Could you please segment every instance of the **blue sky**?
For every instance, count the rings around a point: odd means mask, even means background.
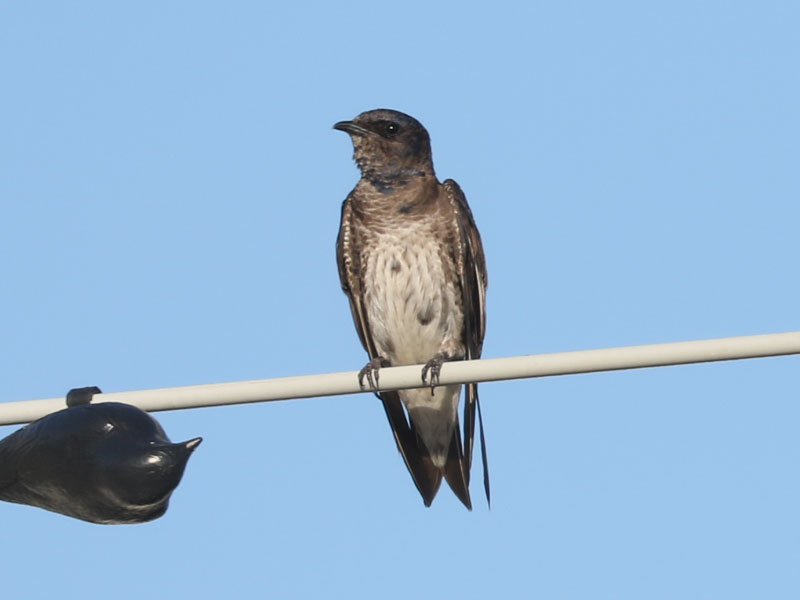
[[[338,281],[333,253],[341,202],[358,178],[348,138],[330,126],[373,107],[397,108],[418,118],[430,131],[438,176],[456,178],[466,193],[484,240],[489,270],[487,357],[798,330],[800,82],[795,2],[581,2],[468,4],[411,2],[400,4],[354,3],[6,3],[0,10],[0,111],[0,236],[2,401],[54,397],[83,384],[118,391],[359,369],[365,361]],[[475,510],[469,514],[446,488],[426,510],[404,468],[377,399],[364,395],[157,414],[173,441],[204,436],[165,517],[146,525],[96,526],[28,507],[2,503],[4,593],[11,597],[138,598],[153,596],[317,598],[321,597],[602,598],[796,598],[800,592],[797,358],[784,358],[498,383],[481,386],[493,487],[491,511],[474,485]]]

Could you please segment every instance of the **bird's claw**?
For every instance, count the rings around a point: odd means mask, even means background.
[[[93,395],[99,394],[103,393],[98,386],[89,386],[88,387],[74,388],[67,393],[66,400],[67,407],[73,407],[88,404],[92,401]]]
[[[388,361],[383,357],[379,356],[371,360],[359,371],[358,378],[359,386],[363,391],[365,388],[364,379],[366,379],[369,385],[370,390],[374,392],[378,391],[379,379],[379,371],[381,367],[388,366]]]
[[[423,366],[422,373],[422,381],[423,385],[429,385],[432,396],[434,393],[434,389],[439,383],[440,373],[442,365],[447,357],[444,353],[438,353]],[[428,383],[428,373],[430,373],[430,383]]]

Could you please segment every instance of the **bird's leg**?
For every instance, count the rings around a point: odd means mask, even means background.
[[[92,401],[93,395],[100,394],[102,393],[99,387],[95,386],[87,386],[89,387],[75,388],[68,391],[66,398],[66,403],[68,407],[71,407],[88,404]]]
[[[377,356],[369,361],[360,371],[358,377],[359,385],[362,390],[365,389],[364,380],[366,378],[369,384],[370,389],[375,392],[378,390],[379,376],[379,368],[391,366],[389,362],[384,356]]]
[[[434,388],[437,384],[438,386],[441,367],[443,363],[449,359],[449,355],[444,352],[439,352],[423,366],[421,377],[423,385],[430,385],[431,395],[434,395]],[[428,384],[427,378],[430,371],[430,384]]]

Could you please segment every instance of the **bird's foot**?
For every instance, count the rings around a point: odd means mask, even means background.
[[[89,387],[74,388],[69,391],[66,397],[66,403],[68,407],[78,406],[88,404],[91,402],[93,395],[100,394],[102,393],[99,387],[95,386],[87,386]]]
[[[421,376],[423,385],[429,385],[431,390],[431,395],[433,395],[435,386],[439,384],[439,378],[442,365],[449,357],[446,353],[442,352],[438,353],[424,365]],[[430,383],[428,383],[428,373],[430,373]]]
[[[389,366],[388,360],[381,356],[378,356],[369,361],[360,371],[358,377],[359,385],[362,390],[365,390],[364,379],[366,378],[370,388],[374,392],[378,391],[379,377],[379,372],[380,368]]]

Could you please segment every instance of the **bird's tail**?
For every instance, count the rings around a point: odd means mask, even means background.
[[[408,410],[411,428],[416,435],[418,452],[422,455],[428,457],[439,478],[444,478],[455,494],[466,507],[471,510],[471,501],[469,491],[469,474],[470,466],[469,457],[465,457],[457,411],[457,407],[460,393],[460,386],[443,386],[435,389],[435,397],[428,388],[416,389],[403,391],[403,401],[410,405]]]
[[[442,470],[445,479],[452,490],[461,502],[465,505],[468,510],[472,510],[471,501],[469,491],[469,468],[464,457],[459,432],[459,428],[457,424],[454,430],[446,462]]]
[[[430,506],[438,491],[442,477],[442,471],[434,465],[430,456],[415,430],[408,420],[399,396],[397,392],[381,392],[378,396],[381,400],[394,435],[398,449],[426,506]]]

